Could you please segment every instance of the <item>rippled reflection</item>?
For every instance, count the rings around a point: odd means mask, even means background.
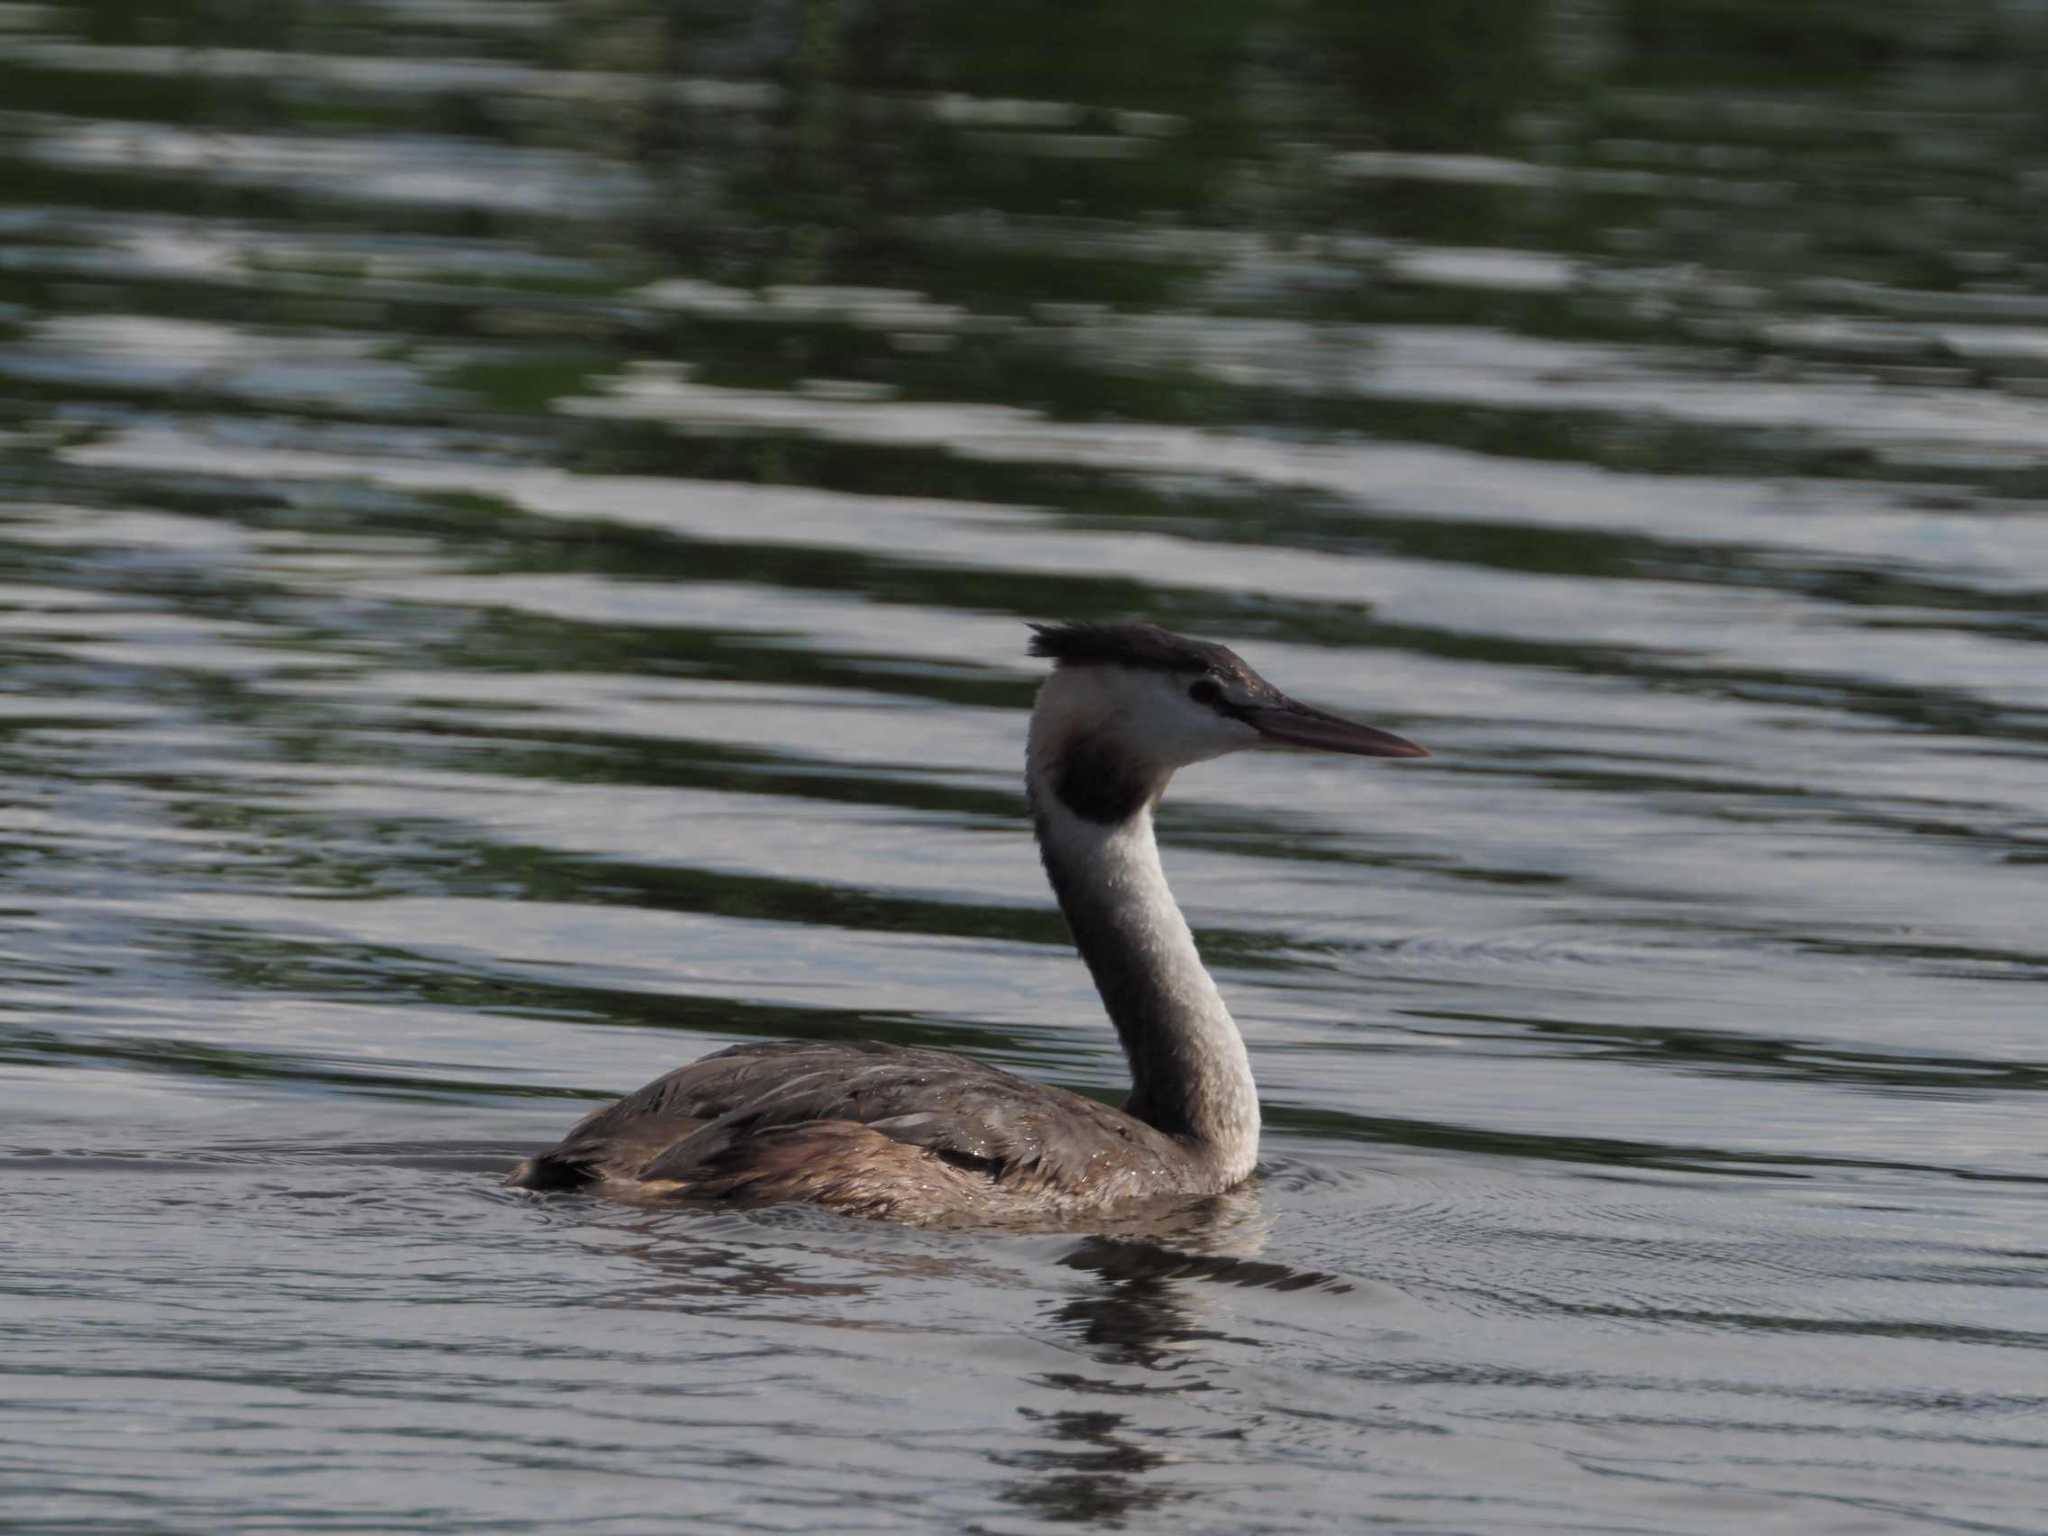
[[[389,0],[327,12],[89,2],[0,8],[0,1195],[6,1203],[7,1519],[96,1530],[705,1524],[1016,1532],[1046,1526],[1724,1531],[1740,1525],[2032,1530],[2041,1508],[2048,1257],[2039,1238],[2048,716],[2048,273],[2040,240],[2042,18],[2035,6],[1555,5],[1021,8]],[[1268,1125],[1261,1183],[1215,1209],[1092,1236],[909,1234],[822,1220],[518,1200],[494,1178],[587,1104],[739,1039],[868,1037],[961,1049],[1035,1077],[1114,1097],[1124,1072],[1037,869],[1019,790],[1027,619],[1134,616],[1226,640],[1302,696],[1429,741],[1427,773],[1238,759],[1185,775],[1161,825],[1170,870],[1253,1047]]]

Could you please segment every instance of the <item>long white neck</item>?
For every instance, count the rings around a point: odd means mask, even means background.
[[[1168,887],[1155,842],[1149,792],[1127,814],[1111,821],[1078,814],[1059,791],[1070,764],[1054,756],[1035,735],[1026,781],[1043,862],[1061,908],[1121,1039],[1135,1086],[1125,1107],[1133,1116],[1188,1143],[1191,1151],[1216,1164],[1219,1185],[1233,1184],[1250,1174],[1257,1157],[1260,1118],[1256,1090],[1244,1041],[1196,950],[1192,934]]]

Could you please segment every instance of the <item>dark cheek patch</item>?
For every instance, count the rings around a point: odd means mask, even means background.
[[[1159,782],[1155,776],[1099,738],[1081,738],[1062,753],[1054,778],[1054,791],[1066,809],[1085,820],[1104,825],[1118,824],[1136,815],[1156,794]]]

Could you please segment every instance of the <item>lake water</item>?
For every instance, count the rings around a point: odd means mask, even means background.
[[[2037,3],[1294,5],[957,6],[415,0],[271,7],[0,4],[0,1523],[31,1532],[756,1531],[2048,1532],[2048,9]],[[1039,874],[1019,791],[1031,619],[1130,616],[1227,641],[1290,692],[1427,742],[1429,763],[1240,757],[1183,774],[1160,822],[1169,870],[1250,1041],[1269,1126],[1256,1183],[1171,1229],[1059,1237],[919,1232],[801,1212],[654,1210],[504,1191],[497,1178],[593,1103],[731,1042],[789,1036],[928,1042],[1112,1098],[1124,1067]]]

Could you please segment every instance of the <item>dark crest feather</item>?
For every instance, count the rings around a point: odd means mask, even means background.
[[[1032,624],[1031,655],[1053,660],[1059,666],[1103,664],[1168,671],[1197,673],[1217,671],[1230,676],[1249,673],[1235,653],[1220,644],[1190,639],[1145,622],[1113,623]]]

